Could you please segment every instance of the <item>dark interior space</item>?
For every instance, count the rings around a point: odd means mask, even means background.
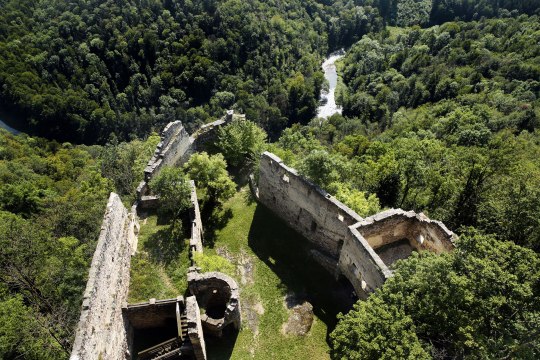
[[[411,245],[408,239],[405,238],[380,247],[374,250],[379,256],[384,263],[389,267],[396,261],[401,259],[405,259],[409,257],[415,249]]]

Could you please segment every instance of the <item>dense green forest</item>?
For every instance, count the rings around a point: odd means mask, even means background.
[[[68,143],[62,144],[41,139],[22,136],[15,137],[0,130],[0,218],[0,357],[4,359],[54,359],[65,358],[71,349],[71,336],[78,320],[82,294],[85,287],[89,264],[92,257],[108,195],[113,188],[111,181],[102,177],[98,161],[99,149],[94,147],[74,147]]]
[[[363,215],[373,214],[381,207],[399,207],[423,212],[432,218],[442,220],[462,237],[454,253],[440,257],[421,255],[398,263],[395,276],[366,302],[359,302],[353,311],[344,317],[332,335],[334,349],[333,358],[375,359],[384,358],[512,358],[531,359],[539,356],[540,308],[537,302],[540,241],[540,162],[540,102],[540,32],[538,16],[448,23],[423,30],[417,27],[405,29],[392,28],[366,36],[352,47],[341,63],[343,115],[335,115],[324,122],[315,120],[307,126],[295,126],[286,130],[273,148],[287,162]]]
[[[325,11],[325,6],[314,1],[237,1],[36,1],[2,0],[0,4],[0,103],[21,119],[27,119],[26,126],[31,132],[58,139],[90,143],[107,141],[113,132],[120,139],[142,136],[174,119],[181,120],[191,130],[233,105],[275,135],[291,122],[306,122],[314,116],[323,77],[319,69],[320,60],[328,50],[327,22],[332,20],[332,39],[344,43],[350,43],[369,31],[381,28],[374,8],[355,8],[350,4],[341,5],[347,18],[337,20]]]
[[[48,138],[0,134],[0,359],[67,359],[79,313],[81,298],[109,191],[117,191],[128,204],[159,139],[156,133],[170,120],[181,120],[190,132],[232,107],[253,122],[236,122],[221,130],[215,147],[224,155],[196,155],[183,171],[203,184],[202,205],[219,207],[236,189],[227,174],[250,168],[256,171],[258,155],[264,148],[274,152],[364,217],[391,206],[414,210],[443,221],[461,237],[455,252],[440,257],[421,253],[396,264],[395,276],[365,302],[359,302],[349,314],[343,316],[330,338],[333,359],[426,358],[513,358],[532,359],[540,357],[540,259],[540,35],[539,2],[534,0],[269,0],[162,0],[90,0],[60,1],[0,0],[0,113],[9,114],[16,128]],[[338,102],[344,111],[324,121],[314,119],[321,89],[326,87],[320,65],[324,55],[343,47],[350,48],[339,66]],[[169,177],[175,179],[187,179],[180,169]]]

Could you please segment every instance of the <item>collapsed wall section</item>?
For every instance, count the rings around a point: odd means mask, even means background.
[[[315,245],[318,250],[331,257],[337,259],[344,241],[349,235],[349,226],[361,221],[361,217],[334,197],[299,175],[296,170],[285,165],[280,158],[270,152],[264,152],[261,158],[259,180],[258,185],[259,201],[269,208],[292,227]]]
[[[130,263],[136,240],[138,229],[138,225],[136,217],[128,212],[117,194],[111,193],[108,203],[95,253],[91,265],[86,289],[84,293],[81,314],[70,359],[74,360],[111,359],[120,359],[129,358],[128,331],[128,325],[122,314],[122,306],[127,300],[130,276]]]

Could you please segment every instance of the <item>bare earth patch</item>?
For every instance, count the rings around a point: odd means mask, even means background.
[[[241,308],[242,314],[243,324],[246,326],[254,333],[255,337],[259,334],[258,326],[259,322],[259,317],[264,314],[265,310],[262,304],[259,299],[244,298],[242,299],[243,303]]]
[[[254,283],[254,265],[252,257],[243,249],[241,250],[240,254],[234,254],[229,251],[226,247],[219,247],[215,250],[217,254],[227,259],[237,266],[237,270],[240,276],[240,281],[242,285],[250,285]]]
[[[288,309],[289,315],[288,321],[282,325],[282,329],[281,330],[283,334],[302,336],[306,335],[310,330],[314,320],[313,305],[306,301],[301,297],[297,296],[293,293],[290,293],[285,296],[285,305]]]

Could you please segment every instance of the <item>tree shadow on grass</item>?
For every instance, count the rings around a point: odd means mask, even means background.
[[[148,254],[152,261],[166,265],[177,259],[180,253],[186,249],[185,235],[183,230],[184,226],[180,226],[177,224],[172,224],[163,229],[158,230],[147,239],[144,245],[144,249]]]
[[[216,232],[224,228],[232,217],[233,217],[233,213],[231,209],[223,209],[222,207],[212,206],[207,205],[202,209],[201,216],[204,228],[204,245],[210,248],[214,247],[216,239]]]
[[[341,312],[346,313],[351,309],[355,299],[349,296],[348,289],[331,274],[323,268],[310,257],[309,251],[312,247],[310,243],[264,206],[259,204],[256,209],[249,233],[248,238],[249,245],[254,252],[280,279],[287,292],[293,292],[298,296],[302,296],[313,305],[314,314],[326,324],[328,329],[327,338],[337,323],[337,314]]]

